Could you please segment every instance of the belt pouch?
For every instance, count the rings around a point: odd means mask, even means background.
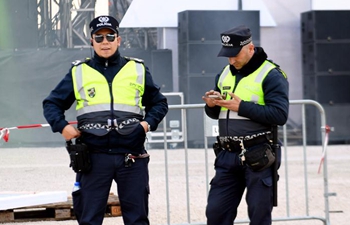
[[[74,172],[79,173],[86,173],[90,171],[91,167],[91,158],[90,153],[87,146],[83,143],[78,142],[77,140],[75,144],[74,144],[70,141],[68,141],[66,147],[69,154],[70,160],[70,166],[73,170]]]
[[[216,156],[221,152],[222,148],[220,148],[218,143],[217,142],[213,144],[213,148],[215,156]]]
[[[221,145],[221,142],[218,135],[216,139],[218,140],[213,144],[213,149],[216,157],[223,149]]]
[[[273,164],[275,160],[275,156],[270,144],[266,143],[258,145],[257,145],[247,149],[248,150],[244,153],[245,159],[246,164],[254,171],[261,171],[269,167]]]

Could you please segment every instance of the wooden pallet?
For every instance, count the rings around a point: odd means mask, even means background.
[[[7,222],[17,222],[40,221],[75,220],[73,205],[71,196],[66,202],[56,203],[41,205],[31,207],[27,207],[5,210],[0,211],[0,223]],[[114,217],[121,216],[121,210],[119,200],[117,196],[112,193],[109,196],[106,210],[105,217]]]

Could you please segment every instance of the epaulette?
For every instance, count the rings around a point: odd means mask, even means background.
[[[267,59],[267,61],[268,61],[276,66],[277,67],[274,69],[278,70],[282,75],[283,73],[283,75],[287,80],[287,77],[286,73],[282,70],[278,64],[274,63],[271,59]]]
[[[138,58],[132,57],[130,57],[124,56],[124,58],[130,61],[131,60],[141,63],[144,63],[144,60]]]
[[[276,67],[276,68],[279,72],[283,74],[283,76],[287,79],[288,78],[286,73],[279,67]]]
[[[265,59],[268,61],[273,64],[277,67],[281,67],[276,63],[272,61],[274,60],[269,59]]]
[[[72,62],[73,67],[74,66],[77,66],[83,63],[85,63],[89,61],[90,59],[91,58],[86,58],[82,60],[76,60]]]

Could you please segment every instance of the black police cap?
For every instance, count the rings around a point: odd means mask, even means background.
[[[218,57],[222,56],[223,57],[234,57],[239,53],[243,46],[249,44],[252,40],[251,32],[249,28],[243,25],[234,28],[230,30],[224,32],[220,34],[221,36],[222,47],[218,55]]]
[[[104,29],[102,28],[107,28],[113,31],[118,34],[119,22],[113,17],[103,15],[105,16],[99,16],[95,18],[90,22],[89,27],[91,32],[91,36],[99,30]]]

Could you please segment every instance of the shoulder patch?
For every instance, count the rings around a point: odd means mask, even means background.
[[[124,58],[130,61],[130,60],[135,61],[139,63],[144,63],[144,60],[138,58],[132,57],[130,57],[124,56]]]
[[[73,67],[74,66],[77,66],[83,63],[85,63],[89,61],[90,59],[91,58],[86,58],[82,60],[76,60],[72,62]]]

